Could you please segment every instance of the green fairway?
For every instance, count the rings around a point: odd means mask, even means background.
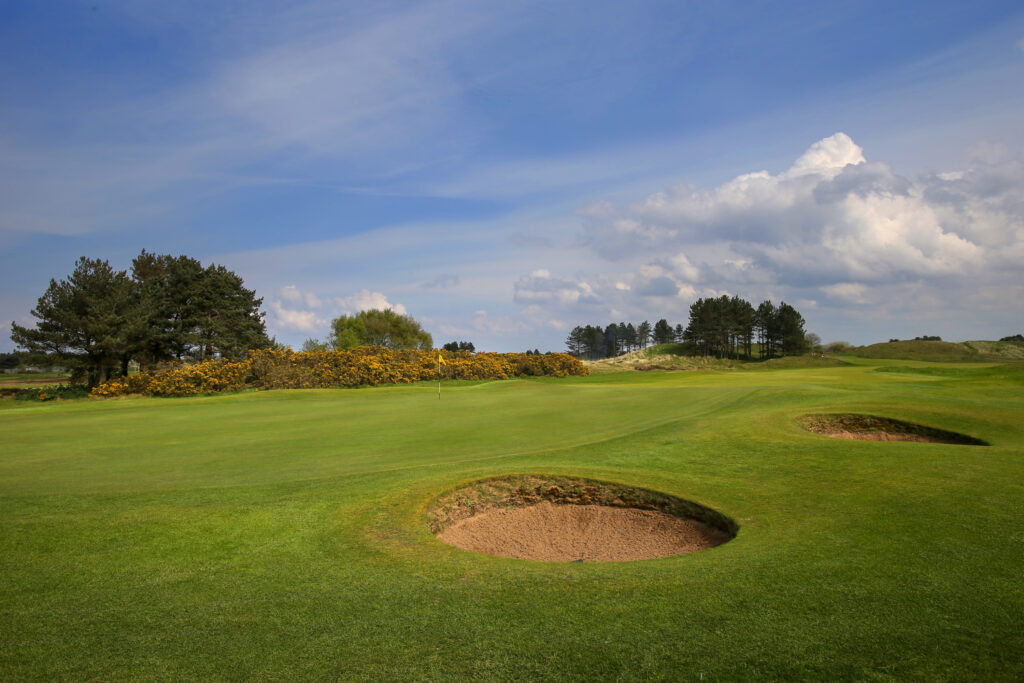
[[[176,679],[365,679],[1020,680],[1024,675],[1024,432],[1024,375],[1017,366],[844,358],[847,364],[766,368],[760,371],[624,372],[569,378],[445,384],[439,401],[433,383],[364,389],[269,391],[191,398],[0,402],[0,592],[0,678],[49,680]],[[735,540],[693,555],[623,563],[544,563],[472,554],[440,543],[427,529],[426,509],[437,496],[467,481],[511,473],[570,475],[663,491],[717,509],[740,524]],[[967,434],[991,446],[848,441],[806,432],[795,421],[806,413],[870,413]]]

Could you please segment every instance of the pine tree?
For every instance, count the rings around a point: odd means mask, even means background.
[[[51,280],[46,292],[40,297],[32,313],[39,321],[35,328],[27,328],[13,323],[11,338],[36,358],[45,357],[71,369],[74,380],[84,379],[90,387],[105,381],[127,365],[124,354],[129,347],[128,322],[135,304],[132,283],[125,271],[114,271],[107,261],[81,257],[67,280]]]
[[[650,340],[652,329],[650,323],[646,320],[637,326],[637,344],[639,348],[646,348]]]
[[[575,326],[570,332],[566,340],[566,347],[570,354],[576,357],[581,356],[583,352],[584,340],[584,328],[581,326]]]
[[[671,343],[674,335],[673,329],[668,323],[666,319],[662,318],[657,321],[654,327],[653,334],[653,339],[655,344],[664,344]]]
[[[155,255],[144,251],[134,260],[131,277],[124,271],[114,271],[106,261],[81,257],[68,280],[51,282],[32,313],[40,320],[34,328],[12,325],[12,340],[38,357],[43,355],[72,369],[74,380],[84,380],[92,387],[117,374],[126,375],[132,359],[145,367],[170,359],[222,357],[241,358],[252,348],[265,348],[273,344],[266,334],[259,299],[243,285],[242,278],[221,266],[202,267],[196,260],[183,256]]]

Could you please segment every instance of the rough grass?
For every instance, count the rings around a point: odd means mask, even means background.
[[[999,362],[1024,360],[1024,343],[1014,342],[972,341],[957,343],[938,341],[907,340],[894,342],[880,343],[848,350],[843,353],[864,358],[944,362]]]
[[[24,386],[33,386],[42,384],[47,385],[55,385],[68,382],[68,373],[22,373],[4,373],[0,374],[0,387],[4,387],[11,386],[15,387]]]
[[[978,352],[983,358],[995,361],[1004,360],[1013,361],[1024,360],[1024,342],[975,341],[968,341],[963,343]]]
[[[1024,480],[1024,388],[996,370],[990,377],[874,371],[887,362],[858,358],[849,366],[773,369],[761,372],[625,372],[587,377],[444,386],[439,402],[432,384],[356,390],[279,391],[197,398],[0,404],[0,678],[8,680],[242,679],[869,680],[1019,680],[1024,677],[1022,557]],[[626,563],[542,563],[478,555],[447,546],[431,535],[427,511],[441,494],[478,479],[536,472],[622,484],[695,501],[735,519],[743,531],[726,545],[692,555]],[[992,446],[824,440],[800,428],[795,418],[808,413],[867,413],[974,435]]]
[[[689,355],[683,344],[664,344],[652,346],[615,357],[583,362],[590,371],[597,374],[617,372],[663,370],[691,371],[696,370],[722,370],[733,369],[739,366],[739,361]]]
[[[616,372],[670,370],[675,371],[718,370],[751,370],[815,368],[849,365],[846,361],[832,357],[825,358],[810,354],[763,360],[744,360],[697,356],[690,355],[690,350],[685,344],[664,344],[653,346],[616,357],[584,362],[590,371],[597,374]]]

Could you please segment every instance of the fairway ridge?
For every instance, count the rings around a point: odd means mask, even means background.
[[[445,543],[467,550],[498,556],[553,562],[588,561],[628,561],[681,555],[715,547],[732,540],[738,528],[734,521],[712,509],[668,494],[616,484],[584,479],[535,475],[519,475],[484,480],[462,487],[439,498],[431,513],[431,530]]]
[[[986,442],[967,435],[891,418],[862,414],[812,414],[801,417],[798,421],[807,430],[834,438],[874,441],[896,441],[966,445],[990,445]]]

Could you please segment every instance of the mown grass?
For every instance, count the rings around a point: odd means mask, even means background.
[[[195,398],[0,404],[0,568],[0,676],[6,679],[392,679],[1019,680],[1024,674],[1022,540],[1024,388],[1004,369],[985,374],[877,372],[886,361],[849,359],[851,365],[742,372],[627,372],[579,378],[445,385],[439,402],[432,384],[353,390],[278,391]],[[474,479],[513,473],[577,476],[657,490],[710,506],[737,521],[740,534],[724,546],[692,555],[630,563],[542,563],[477,555],[446,546],[428,533],[426,511],[436,497]],[[883,415],[969,434],[993,446],[839,441],[806,432],[795,423],[802,414],[836,412]]]

